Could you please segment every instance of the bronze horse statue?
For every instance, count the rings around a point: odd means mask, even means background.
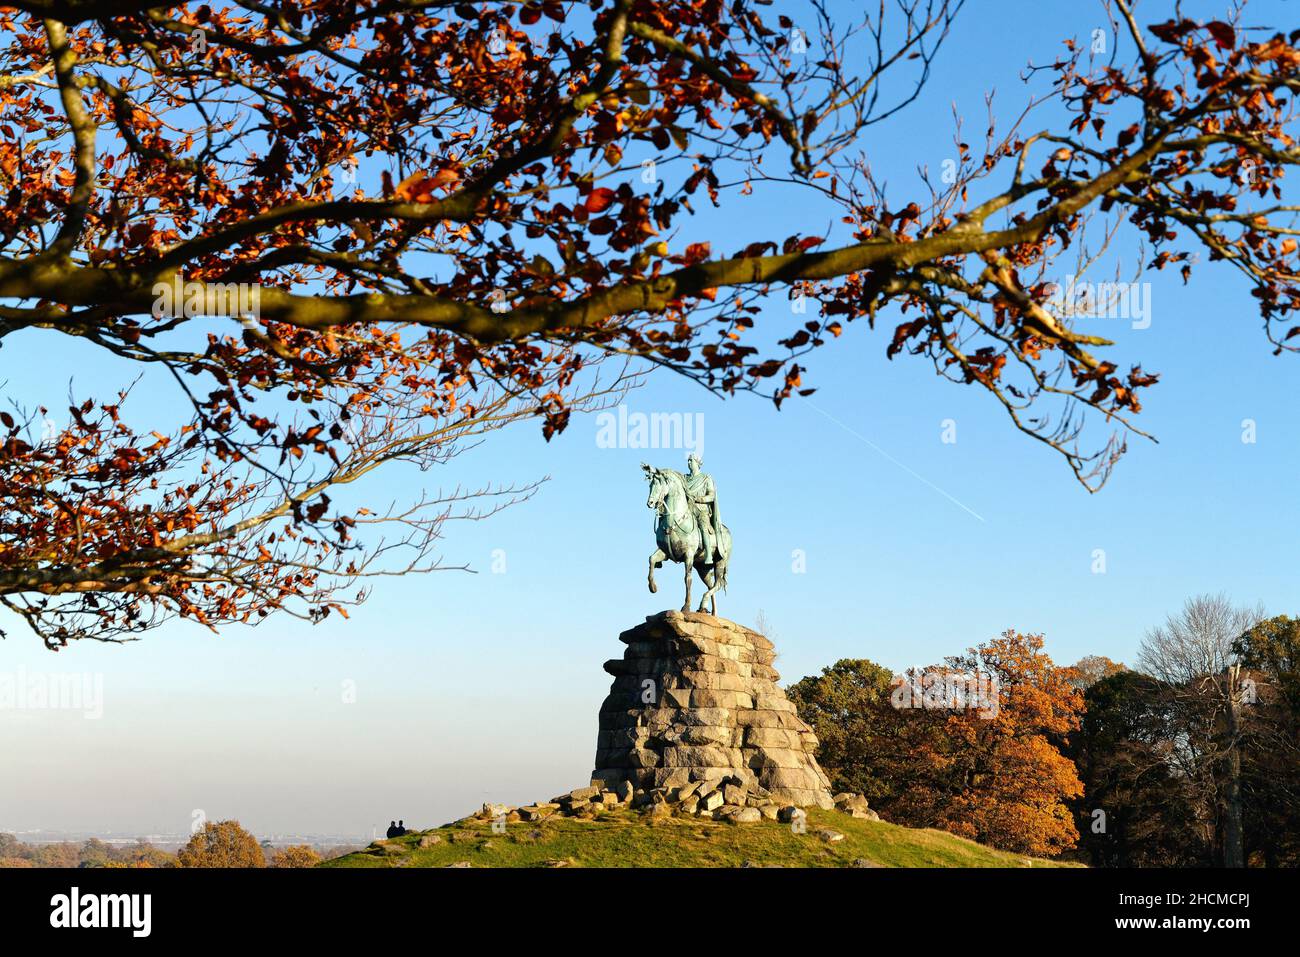
[[[658,592],[653,571],[667,559],[684,564],[685,598],[681,611],[690,611],[692,578],[692,570],[697,572],[707,587],[697,611],[716,614],[716,593],[720,587],[725,591],[732,540],[729,528],[720,524],[718,540],[711,551],[706,545],[706,537],[693,502],[687,490],[685,476],[676,470],[655,468],[643,463],[642,467],[650,484],[646,506],[657,511],[654,528],[657,547],[649,557],[648,583],[650,592]]]

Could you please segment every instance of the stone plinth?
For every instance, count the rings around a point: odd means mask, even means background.
[[[734,622],[705,614],[670,611],[654,615],[619,637],[627,646],[623,658],[607,661],[604,669],[615,677],[601,710],[594,778],[609,785],[625,781],[637,788],[679,788],[692,782],[716,783],[734,777],[750,788],[768,792],[774,801],[802,806],[833,807],[829,780],[813,758],[817,740],[779,686],[773,644],[763,636]]]

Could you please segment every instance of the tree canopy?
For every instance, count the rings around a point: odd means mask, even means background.
[[[1010,630],[938,665],[897,675],[866,659],[846,659],[790,686],[790,697],[819,737],[818,759],[832,779],[833,789],[861,792],[888,821],[915,827],[936,827],[1014,852],[1054,856],[1075,846],[1078,835],[1068,804],[1084,793],[1076,768],[1062,750],[1079,725],[1084,697],[1072,685],[1076,670],[1057,666],[1043,650],[1044,637]]]
[[[265,866],[265,858],[261,847],[255,837],[234,820],[217,822],[206,822],[202,830],[195,832],[188,843],[178,852],[177,859],[180,867],[191,868],[259,868]]]
[[[371,512],[339,501],[338,491],[400,461],[431,468],[475,436],[520,417],[538,417],[550,438],[593,393],[591,365],[673,370],[719,393],[760,392],[777,403],[811,389],[806,357],[856,320],[888,319],[887,356],[919,355],[944,377],[990,393],[1017,427],[1060,452],[1080,482],[1099,488],[1137,428],[1142,393],[1158,379],[1057,300],[1059,263],[1085,264],[1120,231],[1144,243],[1143,268],[1191,270],[1206,259],[1244,275],[1276,351],[1295,349],[1295,209],[1281,192],[1284,170],[1298,161],[1290,96],[1300,85],[1297,33],[1254,30],[1242,20],[1145,19],[1129,0],[1113,0],[1108,55],[1069,39],[1055,62],[1028,70],[1033,102],[970,145],[958,134],[954,175],[896,196],[873,176],[872,152],[897,145],[876,132],[914,101],[964,12],[962,0],[919,0],[862,9],[813,0],[776,14],[762,0],[490,0],[322,0],[159,5],[145,0],[11,0],[0,7],[0,342],[17,335],[67,336],[171,381],[187,418],[175,427],[134,417],[125,381],[120,396],[73,396],[67,426],[41,431],[42,408],[0,414],[0,601],[55,649],[78,637],[120,641],[175,613],[211,625],[290,611],[315,619],[342,609],[362,576],[435,567],[440,525],[472,492]],[[786,236],[763,230],[760,204],[795,189],[831,228]],[[751,219],[753,242],[724,250],[690,220],[706,203]],[[807,302],[807,310],[766,309],[774,296]],[[495,488],[486,511],[528,492]]]

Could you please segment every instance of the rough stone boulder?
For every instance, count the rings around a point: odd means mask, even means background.
[[[695,782],[714,787],[731,779],[717,803],[741,804],[744,789],[754,790],[776,803],[833,808],[828,779],[813,756],[818,741],[778,685],[773,644],[760,634],[728,620],[705,614],[670,611],[648,617],[645,623],[619,635],[627,647],[623,657],[606,662],[604,669],[615,677],[601,711],[593,782],[611,788],[628,781],[635,789],[680,788]]]
[[[869,807],[866,797],[860,794],[846,792],[835,795],[833,799],[836,809],[853,817],[878,821],[880,820],[879,815]]]

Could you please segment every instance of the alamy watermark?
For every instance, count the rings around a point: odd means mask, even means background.
[[[704,412],[647,412],[631,411],[621,403],[615,410],[602,411],[597,416],[596,446],[600,448],[639,449],[679,449],[693,452],[702,458],[704,454]]]
[[[1150,282],[1081,282],[1072,274],[1065,277],[1065,283],[1049,283],[1048,288],[1050,295],[1046,304],[1059,314],[1072,317],[1129,320],[1133,329],[1138,330],[1150,328],[1152,316],[1152,291]]]
[[[97,720],[103,717],[103,674],[87,672],[53,673],[28,671],[21,667],[15,672],[0,672],[0,711],[13,710],[60,710],[81,711],[86,719]]]
[[[184,280],[178,271],[169,282],[156,282],[151,291],[155,298],[151,314],[156,318],[193,318],[199,316],[222,315],[257,320],[260,316],[260,285],[253,283],[208,283]]]
[[[51,927],[57,929],[109,929],[116,928],[130,930],[134,938],[150,937],[152,901],[150,893],[83,893],[78,886],[72,886],[69,892],[53,895],[50,900],[51,911],[49,921]]]
[[[913,672],[895,676],[891,684],[890,703],[896,709],[953,710],[974,710],[983,719],[996,719],[1000,709],[1000,682],[996,674],[972,673],[944,669]]]

